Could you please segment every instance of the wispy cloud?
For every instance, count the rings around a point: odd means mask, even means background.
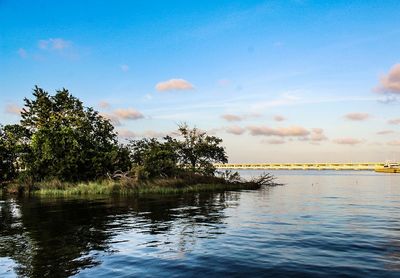
[[[380,82],[376,90],[376,91],[386,93],[400,94],[400,62],[399,64],[395,64],[389,71],[386,75],[384,75],[380,78]]]
[[[397,125],[400,124],[400,118],[395,118],[397,119],[392,119],[388,120],[388,123],[393,125]]]
[[[111,108],[109,107],[111,106],[109,102],[105,101],[100,101],[98,104],[99,107],[105,109]]]
[[[127,108],[129,109],[117,109],[114,111],[114,115],[121,119],[134,120],[144,118],[144,115],[140,112],[132,108]]]
[[[150,130],[148,130],[141,132],[136,132],[126,129],[118,129],[117,132],[119,137],[122,138],[128,139],[131,138],[142,138],[146,137],[155,138],[160,138],[164,137],[168,135],[172,135],[174,133],[172,132],[162,132]]]
[[[371,116],[370,114],[366,113],[352,112],[354,113],[349,113],[345,115],[344,116],[345,119],[353,121],[364,121],[370,118]]]
[[[16,115],[20,115],[20,114],[22,110],[20,107],[15,104],[8,104],[7,106],[6,104],[5,111],[7,113]]]
[[[284,116],[280,115],[275,115],[273,118],[274,121],[281,122],[286,120],[286,118]]]
[[[391,146],[400,146],[400,140],[397,140],[393,141],[389,141],[387,144]]]
[[[273,144],[275,145],[279,144],[283,144],[287,142],[286,141],[282,139],[270,139],[266,140],[262,140],[261,143]]]
[[[231,114],[223,114],[225,115],[221,115],[221,119],[222,118],[227,121],[229,122],[242,121],[243,119],[243,117],[237,115]]]
[[[243,128],[238,126],[231,126],[226,128],[226,132],[232,134],[236,135],[240,135],[244,133],[247,130]]]
[[[194,89],[194,86],[190,83],[187,81],[183,79],[171,79],[166,81],[160,82],[155,86],[156,90],[161,91],[180,90],[190,90]]]
[[[310,140],[314,142],[318,142],[327,140],[328,138],[325,136],[324,131],[322,128],[313,128],[312,131],[312,133],[310,137]]]
[[[251,135],[256,136],[269,136],[290,137],[304,137],[309,135],[311,131],[309,131],[303,127],[297,126],[293,126],[285,128],[286,127],[276,128],[272,128],[265,126],[248,126],[247,128],[250,132]]]
[[[106,119],[110,120],[112,124],[116,126],[120,126],[121,124],[119,117],[113,114],[101,112],[100,115]]]
[[[20,57],[23,58],[27,58],[28,55],[26,50],[23,48],[19,48],[17,52]]]
[[[391,130],[384,130],[376,132],[377,135],[383,135],[392,134],[396,132],[392,130]]]
[[[354,138],[346,137],[348,138],[338,138],[333,140],[334,143],[344,145],[355,145],[360,144],[364,142],[364,140],[362,140]]]
[[[249,114],[238,115],[232,114],[228,114],[220,115],[222,116],[220,117],[229,122],[242,121],[250,118],[254,118],[261,117],[261,114],[255,113],[251,113]]]
[[[67,48],[71,46],[71,42],[63,39],[61,38],[48,38],[50,39],[40,40],[39,39],[38,46],[39,48],[43,50],[62,50]]]
[[[122,65],[120,65],[120,67],[121,71],[126,72],[128,72],[130,68],[129,67],[128,65],[124,64]]]

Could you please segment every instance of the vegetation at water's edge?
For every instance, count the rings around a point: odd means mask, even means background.
[[[152,192],[160,193],[194,191],[217,189],[258,188],[262,185],[273,185],[273,176],[265,175],[254,181],[243,181],[238,174],[229,172],[217,173],[214,163],[226,163],[228,159],[225,150],[221,145],[222,139],[215,136],[211,136],[196,128],[189,128],[187,124],[180,124],[176,133],[172,136],[166,136],[161,139],[155,138],[132,139],[128,144],[121,144],[110,120],[90,107],[85,107],[79,99],[73,96],[65,89],[57,91],[55,95],[50,95],[41,88],[35,87],[32,99],[24,99],[25,105],[21,112],[21,119],[19,124],[0,126],[0,182],[4,191],[9,193],[62,194],[107,194],[118,193],[122,194]]]

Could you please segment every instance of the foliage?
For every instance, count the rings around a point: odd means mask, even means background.
[[[22,127],[18,125],[7,125],[3,127],[0,125],[0,182],[4,181],[8,181],[14,179],[17,175],[19,170],[25,168],[24,162],[24,158],[27,158],[29,154],[28,137],[28,131]]]
[[[162,141],[155,138],[146,139],[148,138],[131,141],[129,147],[132,153],[131,158],[134,165],[145,172],[146,175],[151,178],[158,177],[173,177],[180,176],[187,172],[205,175],[214,175],[215,171],[213,164],[218,162],[223,163],[227,163],[227,157],[224,149],[221,145],[222,139],[214,136],[210,136],[205,133],[200,131],[196,128],[191,129],[185,124],[179,126],[179,132],[180,138],[176,139],[169,136],[164,137]]]
[[[224,148],[220,144],[222,143],[222,139],[215,136],[210,136],[196,128],[190,129],[187,124],[181,124],[178,129],[181,139],[175,141],[178,148],[179,162],[184,169],[188,169],[193,172],[208,175],[213,175],[216,170],[212,163],[227,163],[228,159]]]
[[[111,123],[92,108],[84,107],[82,102],[77,98],[73,96],[66,89],[58,90],[54,96],[50,95],[41,88],[35,87],[33,94],[33,99],[24,98],[25,106],[20,114],[22,118],[20,124],[14,126],[14,134],[18,134],[17,139],[6,138],[5,141],[12,145],[19,146],[18,138],[23,138],[25,150],[29,155],[18,155],[19,159],[23,161],[27,171],[35,180],[51,179],[55,178],[66,181],[90,180],[103,176],[108,172],[113,172],[118,169],[127,170],[130,166],[128,150],[122,146],[118,145],[117,136]],[[21,150],[17,150],[13,154],[17,153],[21,154]],[[19,137],[23,131],[25,137]],[[17,160],[13,159],[12,165]]]
[[[167,137],[166,138],[165,142],[160,142],[155,138],[147,139],[147,138],[131,141],[130,145],[129,145],[132,152],[131,160],[136,167],[138,171],[137,175],[143,178],[148,177],[152,178],[159,177],[172,177],[176,175],[179,170],[177,165],[178,161],[178,155],[175,147],[175,143]]]

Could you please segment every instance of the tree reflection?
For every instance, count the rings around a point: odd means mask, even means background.
[[[225,217],[224,208],[237,205],[240,193],[235,192],[209,193],[162,196],[128,197],[116,197],[107,199],[81,200],[62,199],[24,198],[16,200],[8,199],[0,203],[0,257],[10,257],[17,265],[14,270],[18,276],[37,277],[66,277],[75,274],[82,269],[95,266],[100,263],[96,254],[100,252],[113,252],[113,239],[116,235],[130,231],[150,235],[172,235],[175,242],[181,251],[187,250],[187,245],[199,236],[212,237],[223,231],[215,231],[223,228],[223,222]]]

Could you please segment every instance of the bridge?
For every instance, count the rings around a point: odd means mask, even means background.
[[[373,170],[377,167],[383,167],[386,163],[378,162],[369,162],[365,163],[270,163],[248,164],[213,164],[218,169],[222,169],[241,170],[239,169],[248,170]]]

